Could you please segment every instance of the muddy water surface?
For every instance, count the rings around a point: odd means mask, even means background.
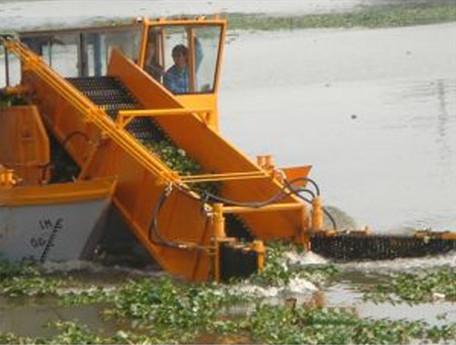
[[[369,224],[377,231],[403,231],[409,227],[444,229],[456,229],[456,24],[449,24],[373,30],[310,30],[244,34],[234,37],[227,47],[220,100],[222,132],[253,157],[258,154],[273,153],[279,166],[313,164],[312,176],[320,183],[326,203],[336,205],[354,217],[360,226]]]

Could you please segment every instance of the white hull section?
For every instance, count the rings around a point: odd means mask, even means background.
[[[0,206],[0,259],[14,261],[30,260],[35,262],[54,261],[62,261],[83,259],[96,246],[97,233],[102,226],[104,215],[110,204],[110,198],[51,204],[15,206]]]

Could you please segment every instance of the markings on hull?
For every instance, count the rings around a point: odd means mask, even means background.
[[[49,224],[51,226],[53,226],[52,229],[51,233],[49,237],[39,261],[42,263],[45,261],[50,249],[54,246],[54,241],[56,236],[58,232],[59,231],[63,229],[63,218],[58,218],[53,225],[52,224],[52,222],[48,219],[47,218],[48,223],[45,225]]]

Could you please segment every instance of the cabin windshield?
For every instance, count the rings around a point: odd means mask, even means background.
[[[149,26],[143,67],[146,72],[172,92],[178,94],[210,93],[214,92],[216,80],[217,69],[221,38],[221,25],[155,25]]]
[[[76,30],[56,31],[52,33],[27,33],[21,34],[21,40],[36,53],[41,56],[47,64],[60,74],[65,77],[99,76],[106,75],[111,51],[114,48],[118,48],[128,57],[134,60],[137,56],[140,38],[140,30],[136,27],[130,26],[126,27],[103,29],[95,29]]]

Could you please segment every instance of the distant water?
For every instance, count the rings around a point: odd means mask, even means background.
[[[220,97],[222,132],[251,156],[268,153],[274,154],[278,166],[313,164],[311,176],[317,180],[322,190],[324,202],[338,207],[353,217],[359,226],[371,225],[375,231],[394,233],[407,233],[411,227],[456,230],[456,32],[454,23],[447,24],[371,30],[362,29],[342,30],[304,30],[243,34],[233,38],[226,50]]]

